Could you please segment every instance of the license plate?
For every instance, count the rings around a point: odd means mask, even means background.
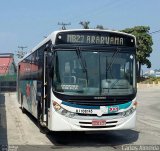
[[[93,120],[92,122],[92,126],[105,126],[106,125],[106,121],[104,120]]]

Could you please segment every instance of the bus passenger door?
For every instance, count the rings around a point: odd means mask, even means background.
[[[48,127],[48,111],[50,107],[50,91],[51,85],[49,73],[50,67],[50,55],[49,55],[50,53],[46,50],[44,53],[44,73],[43,71],[44,76],[43,87],[44,85],[43,89],[43,93],[42,108],[42,113],[43,117],[42,119],[46,127],[47,125]]]

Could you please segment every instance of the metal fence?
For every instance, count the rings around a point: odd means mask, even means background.
[[[16,90],[17,85],[16,82],[17,75],[15,74],[13,75],[6,75],[0,76],[0,92],[15,92]]]

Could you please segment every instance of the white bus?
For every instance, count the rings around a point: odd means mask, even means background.
[[[136,40],[134,36],[126,33],[116,31],[104,30],[81,29],[77,30],[68,30],[56,31],[52,33],[40,43],[18,63],[18,99],[23,111],[26,110],[32,114],[38,121],[40,125],[51,131],[101,131],[112,130],[129,129],[134,128],[136,116],[136,105],[137,107],[136,96],[137,91],[136,82]]]

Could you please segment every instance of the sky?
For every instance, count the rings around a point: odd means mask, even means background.
[[[58,24],[58,22],[72,23],[71,25],[66,27],[69,29],[73,29],[82,28],[79,22],[82,21],[90,21],[90,27],[93,28],[98,25],[102,25],[106,28],[110,29],[119,30],[136,26],[150,26],[150,32],[160,30],[160,0],[24,0],[0,0],[0,53],[4,53],[8,52],[15,53],[19,50],[18,46],[27,46],[26,51],[29,51],[41,41],[48,35],[52,32],[61,28]],[[152,69],[160,69],[160,32],[159,32],[152,35],[153,41],[153,51],[149,59],[152,64]],[[145,66],[142,69],[147,70]]]

